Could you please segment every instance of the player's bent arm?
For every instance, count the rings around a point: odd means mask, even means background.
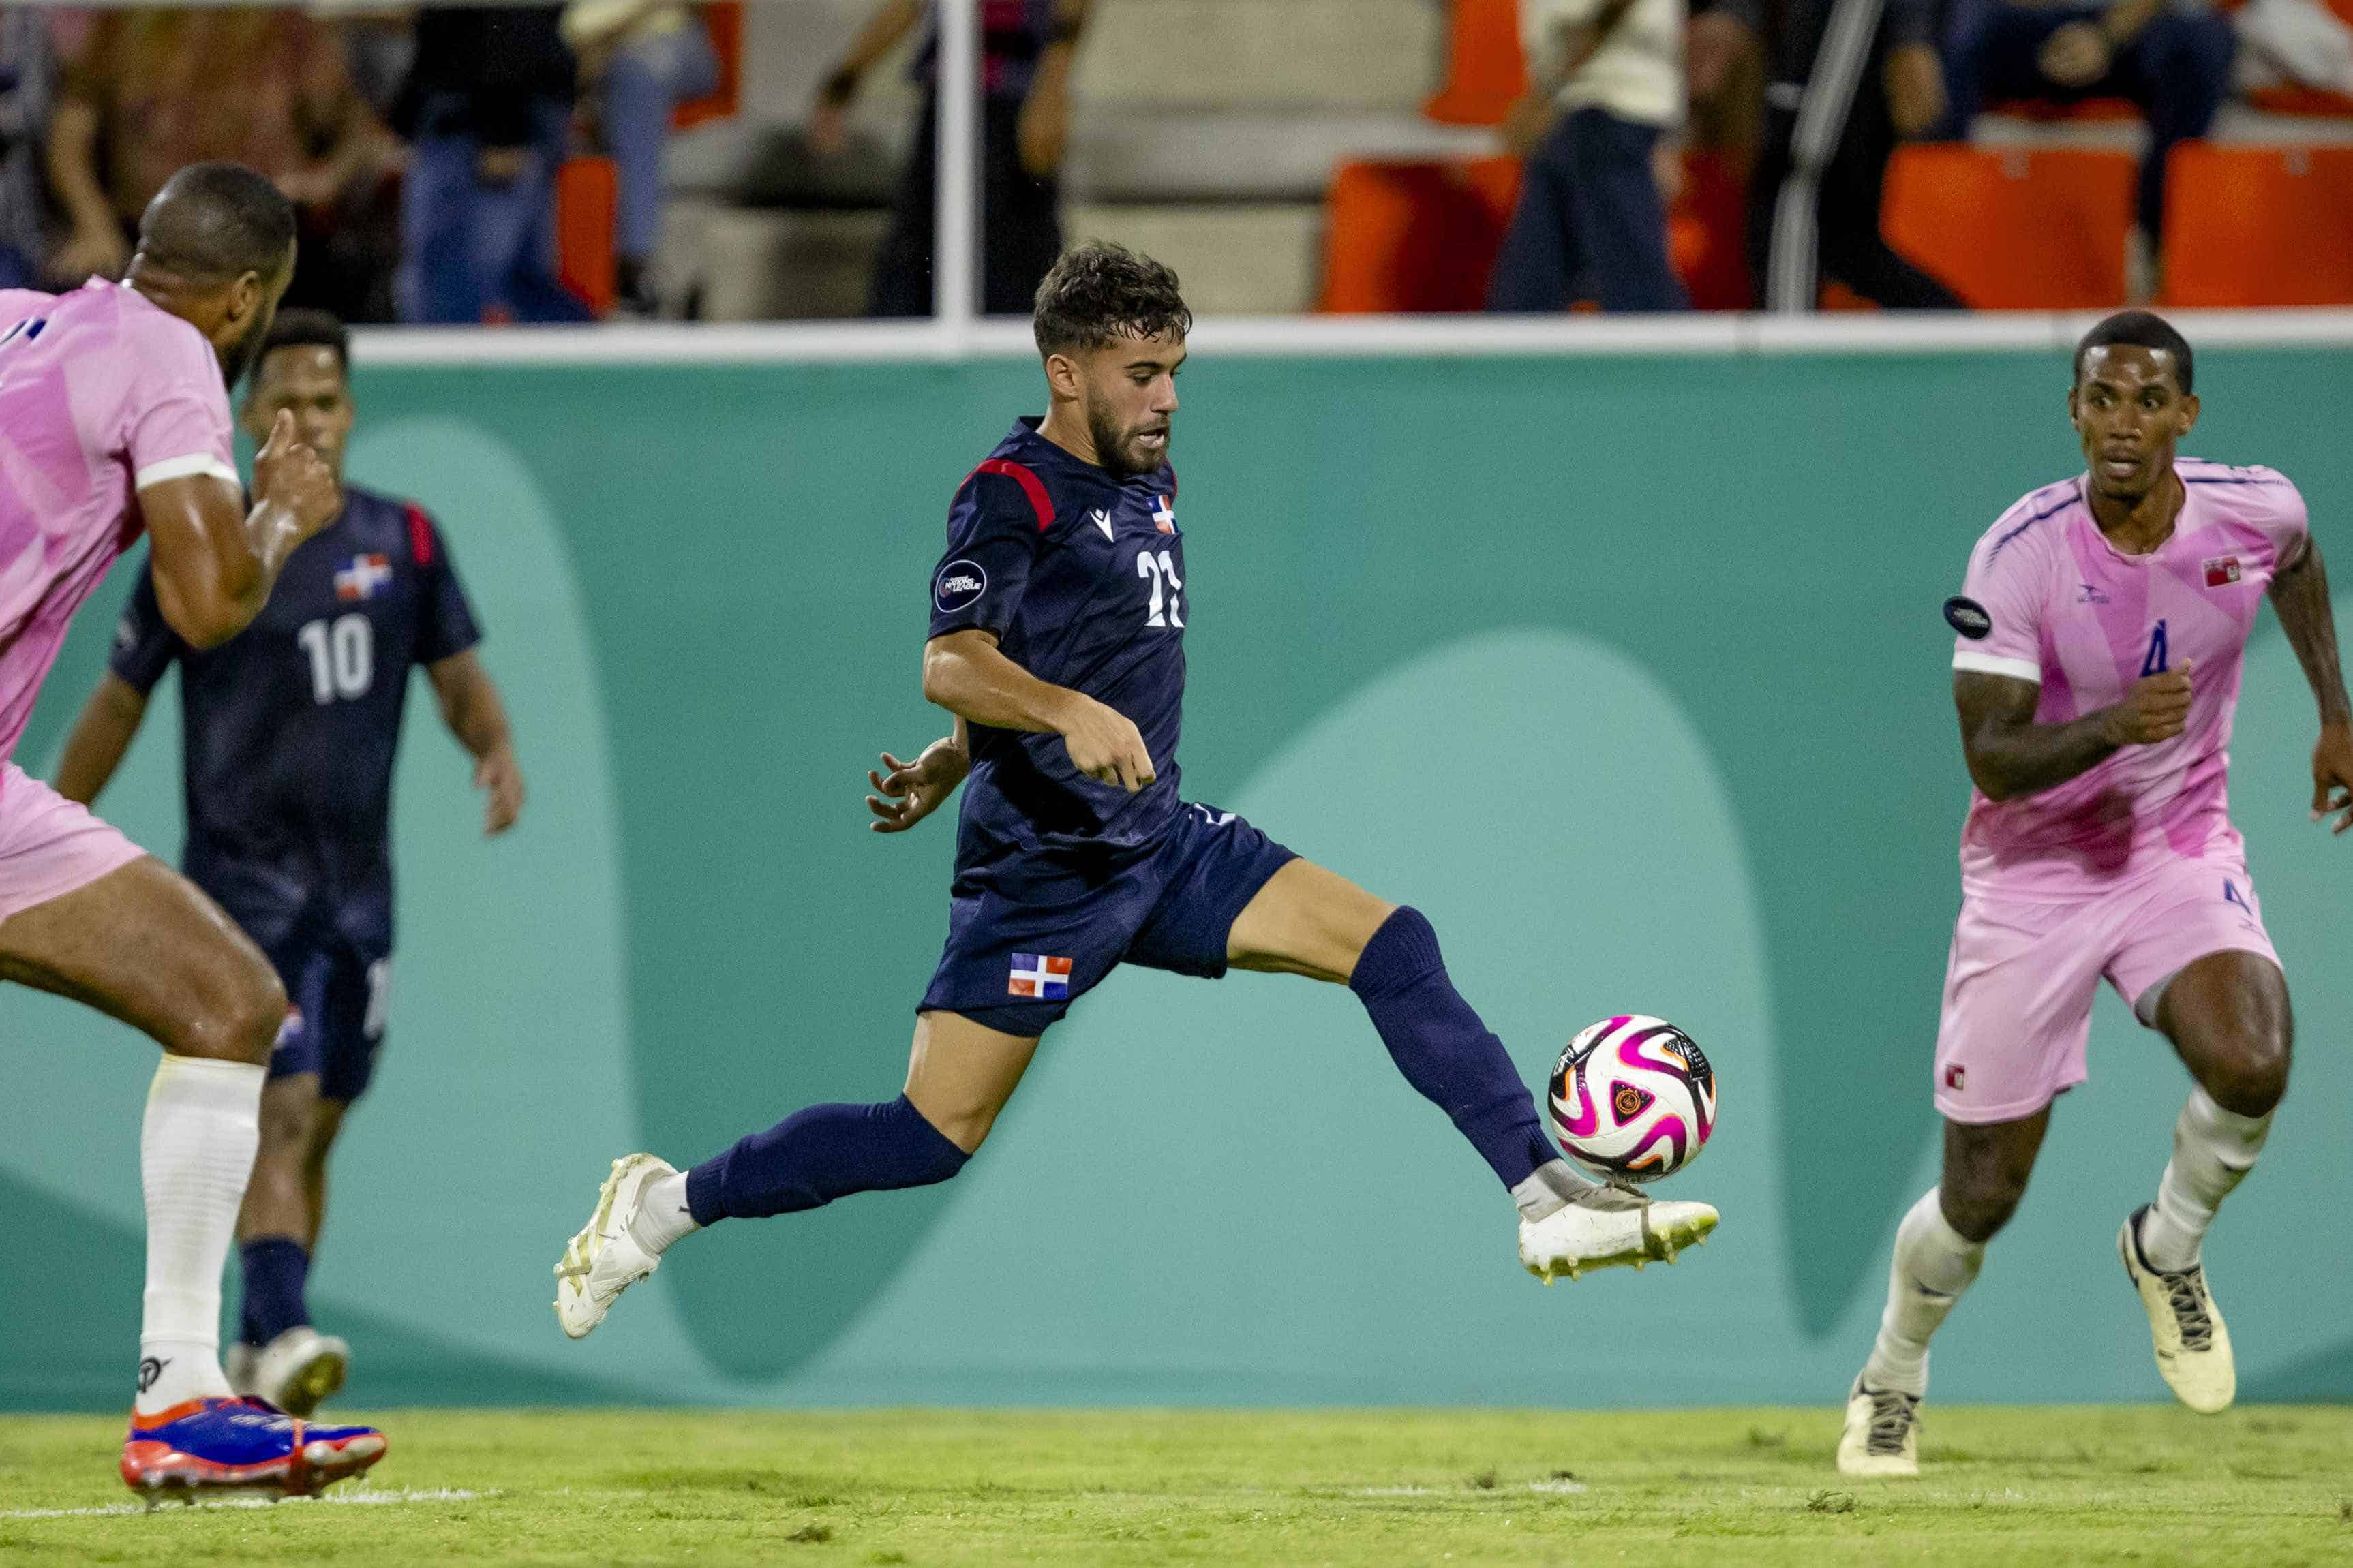
[[[1125,715],[1082,693],[1039,680],[999,651],[996,635],[975,627],[931,638],[925,648],[923,683],[925,699],[970,722],[996,728],[1062,735],[1074,766],[1092,778],[1135,791],[1154,783],[1156,773],[1138,730]]]
[[[2275,574],[2268,592],[2287,639],[2295,650],[2316,700],[2323,726],[2353,726],[2353,705],[2349,705],[2340,660],[2325,564],[2316,541],[2307,538],[2306,549],[2295,563]]]
[[[281,409],[270,437],[255,458],[257,498],[248,510],[240,486],[215,472],[196,472],[156,480],[139,489],[138,501],[151,541],[151,559],[159,607],[165,621],[183,640],[199,650],[216,647],[240,633],[265,605],[285,561],[294,549],[330,522],[341,508],[341,493],[332,473],[312,449],[296,441],[291,414]]]
[[[2002,801],[2035,794],[2078,777],[2126,745],[2154,743],[2180,734],[2191,702],[2191,665],[2186,662],[2179,669],[2147,677],[2136,683],[2121,702],[2062,724],[2035,724],[2041,688],[2037,682],[1978,671],[1956,670],[1954,688],[1967,763],[1973,783],[1990,800]]]
[[[103,675],[85,704],[66,743],[53,785],[60,795],[87,806],[93,805],[112,776],[141,725],[148,701],[147,696],[110,670]]]

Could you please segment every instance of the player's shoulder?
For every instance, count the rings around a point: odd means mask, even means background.
[[[1979,537],[1972,554],[1980,564],[1989,564],[2005,554],[2037,555],[2052,542],[2067,513],[2083,504],[2079,479],[2072,477],[2034,489],[2007,508]]]
[[[959,483],[953,506],[955,510],[973,509],[987,520],[1027,523],[1046,533],[1067,509],[1071,487],[1068,462],[1056,460],[1060,450],[1037,434],[1035,424],[1026,419],[1017,425]]]
[[[441,550],[438,523],[421,502],[346,483],[343,523],[364,537],[371,549],[395,554],[418,566],[430,565]]]
[[[127,284],[104,284],[94,281],[78,291],[58,297],[58,311],[76,311],[85,309],[111,320],[118,344],[157,358],[163,369],[199,371],[199,380],[219,384],[218,363],[210,342],[194,323],[161,307]]]
[[[2176,471],[2186,486],[2197,486],[2211,498],[2256,509],[2302,510],[2303,501],[2298,487],[2280,470],[2263,465],[2232,465],[2184,456],[2176,459]]]

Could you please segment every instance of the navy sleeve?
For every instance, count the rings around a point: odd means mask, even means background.
[[[151,563],[142,563],[139,580],[117,623],[110,662],[111,672],[143,696],[149,693],[186,646],[162,616],[154,587]]]
[[[946,551],[934,574],[930,637],[976,627],[1003,637],[1011,626],[1026,591],[1029,573],[1053,514],[1042,482],[1029,470],[1008,461],[984,465],[961,489],[950,510]]]
[[[418,621],[414,655],[415,663],[427,666],[473,648],[482,638],[445,541],[423,510],[412,507],[409,511],[412,554],[419,569]]]

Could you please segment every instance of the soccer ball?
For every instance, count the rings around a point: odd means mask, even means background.
[[[1569,1042],[1550,1079],[1548,1094],[1553,1132],[1568,1157],[1598,1174],[1647,1182],[1680,1170],[1696,1158],[1712,1132],[1716,1112],[1715,1079],[1705,1056],[1685,1033],[1656,1017],[1621,1015],[1592,1024]]]

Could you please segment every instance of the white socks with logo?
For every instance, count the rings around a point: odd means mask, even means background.
[[[2164,1170],[2155,1205],[2143,1219],[2138,1238],[2143,1257],[2159,1272],[2179,1272],[2199,1263],[2202,1241],[2222,1199],[2232,1191],[2254,1163],[2268,1136],[2273,1116],[2249,1117],[2224,1110],[2200,1088],[2193,1088],[2175,1126],[2173,1155]]]
[[[628,1226],[628,1234],[647,1252],[658,1258],[679,1238],[699,1228],[688,1208],[686,1198],[688,1172],[682,1171],[644,1184],[638,1211]]]
[[[190,1400],[232,1394],[218,1362],[221,1275],[258,1147],[258,1110],[266,1070],[261,1065],[164,1055],[151,1086],[141,1132],[142,1179],[147,1223],[146,1276],[136,1412],[148,1415]]]
[[[1933,1188],[1909,1210],[1899,1226],[1892,1265],[1888,1299],[1874,1348],[1862,1371],[1862,1382],[1870,1387],[1925,1396],[1929,1340],[1979,1270],[1986,1247],[1967,1240],[1948,1224],[1941,1211],[1939,1189]]]

